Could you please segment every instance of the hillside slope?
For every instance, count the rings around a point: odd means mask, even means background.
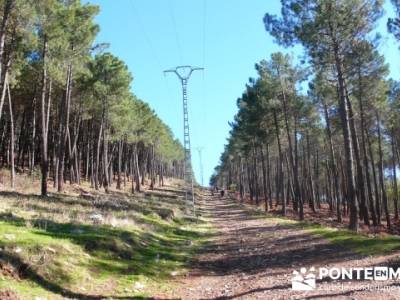
[[[201,218],[194,219],[186,214],[179,182],[169,181],[167,185],[156,190],[134,195],[123,191],[111,190],[109,194],[94,191],[87,186],[70,186],[64,194],[55,193],[46,198],[37,196],[37,187],[29,188],[29,178],[20,178],[17,191],[4,191],[5,187],[1,186],[0,199],[0,299],[62,299],[66,298],[89,299],[131,299],[145,297],[170,288],[165,285],[165,279],[175,276],[182,272],[189,261],[195,249],[206,239],[209,228]]]

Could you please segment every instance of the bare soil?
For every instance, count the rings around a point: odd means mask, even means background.
[[[20,300],[20,299],[13,291],[5,289],[1,289],[3,290],[0,290],[0,299],[3,300]]]
[[[317,281],[317,288],[312,291],[293,291],[291,287],[292,272],[303,267],[344,267],[349,268],[373,266],[399,266],[399,252],[384,256],[364,257],[329,243],[325,240],[309,233],[296,226],[282,222],[275,218],[267,218],[263,215],[250,210],[231,199],[207,196],[202,213],[208,216],[215,229],[215,234],[207,246],[203,248],[193,262],[191,270],[186,275],[176,278],[174,284],[178,287],[172,291],[170,295],[163,295],[157,298],[180,299],[329,299],[387,299],[400,299],[400,281],[390,281],[379,282],[367,280],[335,281],[325,278]],[[368,287],[372,289],[378,287],[385,288],[385,290],[364,290]]]

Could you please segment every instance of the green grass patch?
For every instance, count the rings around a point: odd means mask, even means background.
[[[184,273],[196,250],[206,242],[210,234],[210,228],[204,220],[192,221],[179,212],[172,218],[166,218],[159,212],[164,210],[162,201],[150,201],[147,205],[144,198],[140,203],[142,210],[129,210],[129,213],[122,213],[119,209],[113,215],[133,222],[119,223],[116,227],[109,224],[95,224],[81,220],[71,220],[66,222],[62,211],[77,209],[81,211],[81,200],[76,202],[70,199],[59,204],[61,209],[47,213],[32,213],[32,205],[25,208],[13,206],[11,201],[9,207],[3,205],[0,209],[0,289],[6,288],[14,291],[24,299],[32,299],[36,297],[45,297],[49,299],[77,298],[86,299],[121,297],[137,298],[149,296],[156,291],[168,290],[167,282],[171,275]],[[48,200],[34,199],[38,206],[46,207]],[[15,272],[13,276],[4,271],[11,269]],[[170,208],[177,211],[181,209],[177,206]],[[18,199],[18,204],[24,200]]]
[[[266,216],[262,207],[255,207],[251,205],[241,204],[255,217],[260,217],[270,222],[293,227],[293,229],[303,229],[311,234],[320,236],[328,241],[333,245],[336,245],[362,255],[375,255],[386,254],[400,250],[400,237],[393,235],[383,236],[379,235],[375,236],[369,236],[365,234],[357,233],[346,229],[342,229],[324,226],[319,224],[313,224],[306,222],[302,222],[284,217],[280,217],[268,215]]]
[[[333,228],[314,224],[302,224],[301,226],[309,232],[320,236],[328,240],[330,243],[344,247],[355,253],[363,255],[373,255],[386,254],[400,249],[400,237],[394,236],[369,236],[353,232],[349,230]]]
[[[301,222],[285,217],[278,217],[265,214],[261,209],[246,205],[245,207],[257,217],[261,216],[271,222],[289,226],[295,229],[303,229],[312,234],[317,235],[327,240],[334,245],[338,245],[355,253],[368,256],[387,254],[394,251],[400,250],[400,237],[392,235],[384,236],[376,235],[378,236],[371,236],[364,234],[351,231],[346,229],[342,229],[324,226],[319,224],[313,224],[306,222]]]
[[[358,254],[369,256],[384,254],[387,254],[394,251],[400,250],[400,237],[391,235],[389,236],[369,236],[365,234],[354,232],[346,229],[342,229],[324,226],[319,224],[314,224],[292,220],[287,218],[271,217],[267,216],[268,220],[271,221],[293,227],[293,229],[302,229],[311,234],[320,236],[330,242],[331,244],[339,246]]]

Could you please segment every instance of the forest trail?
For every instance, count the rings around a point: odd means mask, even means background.
[[[302,267],[362,267],[377,265],[387,265],[396,258],[396,254],[383,256],[365,257],[331,244],[321,237],[310,233],[305,230],[296,222],[275,218],[266,218],[264,214],[240,205],[235,200],[207,196],[203,209],[203,215],[207,216],[214,227],[214,234],[207,246],[202,249],[192,264],[192,268],[187,275],[175,279],[178,287],[168,297],[176,299],[318,299],[400,299],[400,287],[394,282],[384,282],[396,289],[389,291],[362,291],[365,281],[346,281],[334,282],[327,280],[317,280],[317,289],[313,291],[291,291],[291,279],[293,270],[298,270]]]

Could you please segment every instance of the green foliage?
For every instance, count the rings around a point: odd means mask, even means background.
[[[394,18],[389,18],[387,24],[388,30],[394,35],[396,39],[400,41],[400,1],[398,0],[391,0],[392,3],[394,7],[396,13],[396,17]]]
[[[220,165],[212,179],[210,184],[216,184],[218,177],[223,177],[233,163],[250,157],[252,152],[255,147],[261,147],[266,144],[272,144],[276,139],[275,115],[276,113],[279,132],[284,126],[283,110],[287,109],[291,124],[295,120],[299,128],[297,129],[309,130],[319,127],[319,120],[317,112],[310,102],[308,98],[301,95],[297,92],[296,87],[305,77],[305,71],[297,67],[293,66],[291,57],[278,52],[272,54],[269,61],[263,60],[254,66],[258,73],[258,78],[251,78],[249,82],[246,86],[246,90],[237,101],[238,111],[234,118],[234,122],[230,123],[232,128],[228,142],[220,159]],[[286,107],[284,107],[283,94],[285,95],[286,103]]]
[[[133,94],[131,88],[133,77],[125,63],[109,52],[102,52],[103,46],[93,44],[100,27],[95,23],[95,18],[99,11],[99,7],[91,4],[84,4],[80,0],[64,1],[53,0],[25,1],[16,0],[11,12],[10,36],[6,42],[10,44],[14,38],[17,43],[13,55],[13,65],[10,71],[11,83],[14,88],[12,94],[18,97],[21,113],[39,102],[43,73],[47,78],[47,93],[49,97],[49,81],[52,82],[52,96],[50,108],[50,134],[58,130],[57,124],[62,118],[59,108],[66,96],[68,69],[71,68],[72,82],[68,84],[71,88],[70,115],[70,130],[79,121],[89,125],[91,130],[98,133],[101,123],[105,132],[104,140],[115,142],[122,141],[132,145],[154,146],[157,155],[164,164],[183,160],[183,149],[170,130],[148,105]],[[16,32],[13,37],[11,29],[14,25]],[[34,104],[32,99],[36,99]]]
[[[312,61],[317,65],[324,65],[332,60],[332,51],[335,46],[341,51],[341,55],[345,55],[351,52],[352,45],[354,41],[363,39],[372,30],[376,20],[382,16],[383,12],[382,6],[384,0],[363,0],[333,1],[315,0],[311,1],[305,0],[281,0],[282,4],[282,19],[267,13],[264,18],[264,24],[266,29],[274,37],[278,43],[289,46],[299,42],[303,44],[307,51]]]

